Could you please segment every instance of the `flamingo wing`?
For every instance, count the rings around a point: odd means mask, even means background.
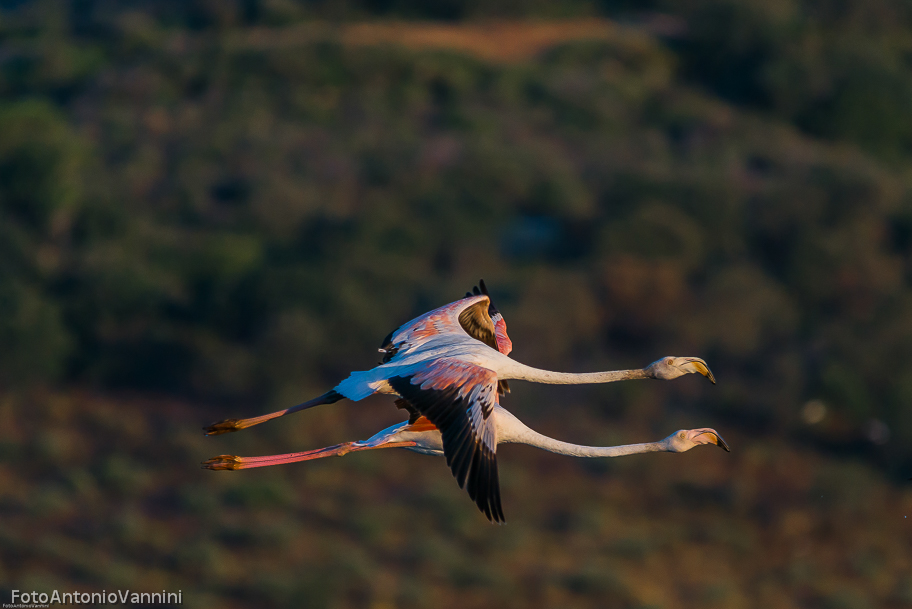
[[[403,354],[421,346],[426,343],[442,337],[459,338],[469,332],[461,324],[459,319],[464,310],[483,302],[486,308],[489,303],[489,298],[483,295],[471,296],[459,300],[424,314],[404,324],[389,334],[383,341],[379,350],[384,353],[381,363],[385,364],[392,360],[399,354]]]
[[[428,342],[447,335],[456,338],[464,332],[469,336],[504,354],[508,354],[512,348],[512,344],[506,334],[506,325],[501,314],[492,304],[484,282],[480,281],[481,288],[475,286],[474,293],[467,293],[464,298],[424,314],[404,324],[388,334],[381,343],[380,350],[384,355],[382,363],[387,363],[395,358],[397,354],[408,352]]]
[[[412,424],[422,417],[421,413],[407,400],[401,397],[395,400],[395,404],[397,408],[406,410],[409,415],[408,423]]]
[[[496,429],[491,415],[497,402],[497,375],[488,369],[452,358],[443,358],[431,362],[407,376],[398,376],[389,379],[390,386],[419,413],[437,427],[441,433],[447,463],[461,488],[465,488],[478,507],[493,522],[504,522],[504,517],[501,503],[496,458]]]
[[[502,315],[493,303],[487,290],[484,280],[479,280],[479,286],[474,287],[472,292],[466,292],[466,299],[475,296],[488,296],[486,311],[480,310],[483,305],[484,301],[479,301],[464,310],[460,315],[459,321],[468,334],[506,355],[512,351],[512,342],[506,334],[506,323]],[[464,321],[463,315],[468,316]]]
[[[489,314],[490,302],[489,298],[484,298],[467,307],[459,314],[458,319],[459,323],[469,336],[486,344],[493,349],[498,350],[495,331],[495,326]]]
[[[507,334],[505,320],[490,298],[483,278],[478,285],[473,288],[473,292],[466,292],[466,298],[482,295],[488,296],[488,304],[486,313],[478,310],[484,301],[479,302],[463,311],[459,319],[460,323],[469,335],[485,343],[505,355],[509,355],[512,350],[512,343]],[[502,396],[510,392],[509,386],[506,380],[500,380],[498,384],[498,391]],[[462,316],[467,314],[472,317],[464,322]]]

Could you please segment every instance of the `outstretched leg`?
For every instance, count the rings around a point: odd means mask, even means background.
[[[339,401],[345,397],[334,390],[330,391],[310,401],[279,411],[261,416],[244,419],[232,419],[224,420],[203,428],[207,435],[216,435],[240,430],[289,414],[323,404],[330,404]]]
[[[203,468],[214,470],[234,470],[255,468],[316,459],[333,456],[342,456],[350,452],[382,448],[415,447],[417,442],[410,441],[384,443],[348,442],[324,448],[303,452],[255,457],[242,457],[231,455],[222,455],[211,458],[202,463]]]

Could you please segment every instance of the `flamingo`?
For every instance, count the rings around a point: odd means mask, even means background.
[[[557,440],[532,430],[499,404],[494,404],[487,423],[494,428],[497,444],[515,443],[529,445],[559,454],[577,457],[614,457],[653,452],[685,452],[699,445],[714,444],[729,452],[729,447],[719,433],[710,428],[704,428],[676,431],[661,441],[645,443],[603,447],[582,446]],[[445,442],[440,430],[423,415],[415,419],[394,425],[363,441],[347,442],[310,451],[257,457],[243,457],[228,455],[214,456],[202,464],[204,468],[214,470],[235,470],[255,468],[343,455],[353,452],[385,448],[403,448],[424,454],[440,456],[445,455]],[[495,502],[479,503],[479,507],[492,522],[505,522],[498,496]],[[488,482],[491,486],[490,492],[497,493],[496,468]]]
[[[429,312],[401,326],[386,337],[379,350],[383,354],[381,364],[370,370],[353,372],[333,389],[314,399],[277,412],[250,418],[224,420],[203,428],[207,435],[233,432],[319,405],[333,403],[345,398],[358,401],[376,393],[397,395],[396,406],[407,409],[412,423],[422,416],[440,432],[445,459],[460,487],[465,489],[484,513],[502,516],[496,463],[497,429],[490,418],[501,394],[509,391],[508,380],[516,379],[551,384],[584,384],[648,378],[670,380],[691,373],[700,373],[715,384],[714,376],[702,359],[694,357],[665,357],[641,369],[583,373],[566,373],[538,369],[520,363],[508,357],[512,347],[503,317],[491,301],[482,279],[470,294],[459,300]]]

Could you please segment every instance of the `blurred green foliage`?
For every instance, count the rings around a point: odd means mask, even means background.
[[[3,428],[0,496],[0,572],[11,590],[180,590],[186,607],[516,607],[654,607],[692,609],[707,607],[910,607],[910,530],[903,517],[912,511],[912,493],[857,462],[823,456],[776,439],[726,431],[733,453],[703,447],[683,455],[655,455],[583,462],[523,447],[503,446],[499,458],[508,526],[490,526],[453,482],[442,459],[392,450],[247,472],[212,472],[192,467],[200,457],[225,448],[251,455],[276,452],[276,444],[315,446],[347,437],[361,437],[395,415],[379,401],[357,405],[359,415],[320,429],[333,415],[328,409],[285,426],[296,431],[283,435],[275,426],[214,441],[194,432],[199,414],[180,401],[157,399],[112,400],[80,393],[65,395],[43,393],[0,401]],[[650,438],[650,427],[627,424],[617,438],[604,437],[605,422],[588,403],[572,405],[596,443]]]
[[[487,2],[398,0],[76,1],[0,2],[0,408],[4,519],[23,525],[0,531],[0,578],[25,585],[185,586],[197,606],[432,606],[459,605],[646,606],[908,606],[912,597],[906,540],[887,521],[912,504],[868,467],[906,478],[912,461],[912,373],[904,371],[912,349],[912,7],[896,1]],[[544,455],[502,469],[507,511],[530,524],[490,534],[445,473],[411,454],[241,476],[186,475],[186,468],[212,453],[289,451],[367,436],[399,416],[391,406],[342,405],[245,437],[204,441],[193,430],[208,421],[296,403],[375,363],[378,341],[399,323],[462,295],[483,276],[509,324],[517,360],[556,370],[637,368],[667,353],[706,357],[720,382],[714,389],[694,381],[585,388],[516,387],[504,404],[550,435],[579,438],[612,424],[625,426],[605,443],[666,434],[677,426],[711,425],[746,444],[731,469],[705,479],[674,466],[628,462],[565,464]],[[340,33],[346,22],[378,19],[605,18],[621,24],[600,40],[559,43],[526,60],[491,62],[460,51],[355,44]],[[121,404],[98,398],[60,398],[61,390],[134,396]],[[670,505],[685,525],[664,520]],[[840,454],[823,461],[811,448]],[[868,466],[841,459],[865,455]],[[44,536],[26,532],[38,520]]]
[[[341,3],[76,3],[32,2],[5,12],[2,23],[0,139],[0,308],[0,375],[12,386],[50,381],[106,388],[153,390],[208,399],[286,403],[339,380],[349,369],[371,366],[371,342],[414,315],[452,299],[484,275],[512,324],[519,359],[564,369],[643,364],[669,351],[704,355],[724,380],[724,390],[690,398],[720,415],[774,432],[804,428],[797,412],[808,399],[823,399],[832,413],[816,439],[833,446],[864,447],[863,427],[876,418],[892,430],[892,442],[873,450],[895,466],[912,461],[906,415],[910,386],[897,364],[911,357],[912,192],[908,176],[910,91],[908,6],[886,2],[861,17],[843,4],[711,2],[652,6],[675,26],[664,39],[632,8],[577,4],[568,15],[616,14],[633,24],[606,41],[560,44],[529,62],[491,64],[460,53],[346,45],[324,21],[319,36],[278,37],[274,16],[287,8],[291,21],[331,15]],[[348,5],[343,14],[434,17],[430,4]],[[459,4],[466,17],[490,17],[489,9]]]

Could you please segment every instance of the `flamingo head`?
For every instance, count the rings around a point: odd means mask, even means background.
[[[728,452],[730,452],[728,445],[720,435],[715,430],[708,428],[699,428],[701,429],[684,430],[680,430],[667,437],[663,442],[669,452],[685,452],[698,445],[713,444],[718,446]]]
[[[698,373],[704,376],[714,384],[716,383],[714,376],[702,358],[690,357],[679,357],[667,356],[651,364],[646,369],[647,374],[650,378],[654,378],[664,380],[671,380],[690,373]]]

